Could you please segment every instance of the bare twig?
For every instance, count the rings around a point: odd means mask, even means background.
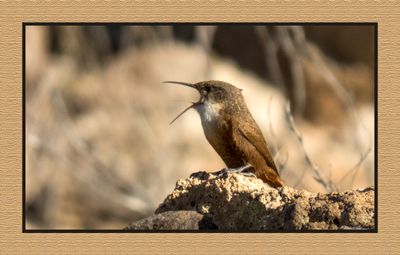
[[[307,168],[303,167],[301,174],[297,181],[293,186],[293,188],[297,188],[298,186],[302,181],[305,175]]]
[[[285,86],[281,68],[279,64],[278,57],[278,46],[275,39],[266,26],[255,26],[255,31],[257,36],[261,43],[261,46],[264,47],[264,51],[267,70],[266,70],[270,77],[273,83],[279,86],[286,92],[288,90]]]
[[[279,43],[287,58],[290,65],[290,73],[292,76],[292,81],[293,97],[295,101],[296,113],[302,114],[304,110],[305,106],[306,98],[306,93],[304,71],[302,60],[303,54],[303,50],[298,48],[298,46],[302,46],[304,45],[298,42],[302,37],[300,36],[296,36],[296,41],[291,37],[289,31],[298,31],[294,34],[304,34],[303,28],[301,26],[293,27],[287,27],[286,26],[277,28],[277,36]]]
[[[269,124],[269,128],[271,136],[272,145],[274,154],[274,161],[277,162],[279,174],[282,174],[289,157],[287,152],[287,155],[284,161],[281,162],[280,157],[281,159],[281,155],[280,152],[282,148],[282,144],[277,142],[279,140],[278,139],[274,130],[271,119],[271,105],[273,98],[273,96],[271,96],[268,103],[268,115],[267,113]]]
[[[196,38],[198,42],[203,49],[206,55],[205,78],[208,79],[211,77],[211,61],[210,54],[211,52],[215,34],[217,30],[217,26],[199,26],[195,28],[196,34]]]
[[[303,150],[305,160],[309,166],[313,171],[314,176],[313,176],[315,180],[319,183],[329,192],[330,192],[337,189],[336,185],[333,184],[332,180],[325,177],[325,176],[317,165],[313,162],[305,149],[305,147],[302,134],[300,133],[295,124],[294,121],[293,117],[290,110],[290,102],[288,102],[286,106],[286,116],[291,130],[295,135],[300,145]]]
[[[372,150],[371,140],[369,139],[370,135],[369,131],[361,120],[359,116],[355,107],[353,98],[347,91],[341,83],[327,66],[325,62],[321,58],[314,55],[313,60],[316,61],[316,67],[320,69],[321,76],[325,79],[326,83],[332,90],[336,95],[339,100],[349,109],[349,114],[353,120],[355,125],[360,125],[367,135],[369,144],[364,153],[360,143],[359,139],[355,139],[356,145],[360,151],[360,160],[343,176],[339,182],[339,186],[349,174],[354,173],[352,177],[351,186],[354,182],[354,179],[358,172],[362,164],[366,159],[369,154]]]
[[[76,177],[87,184],[104,197],[107,198],[116,200],[119,204],[123,205],[131,210],[140,211],[138,208],[143,209],[148,208],[148,205],[151,200],[145,193],[138,190],[134,193],[140,194],[141,198],[136,197],[138,196],[127,195],[118,188],[121,186],[121,180],[114,173],[113,169],[110,169],[105,165],[91,153],[88,145],[85,140],[81,138],[76,128],[71,119],[70,114],[61,95],[59,93],[57,89],[54,89],[54,106],[57,112],[58,117],[62,120],[62,127],[65,131],[64,134],[69,138],[70,144],[75,151],[85,159],[88,164],[86,169],[90,169],[94,174],[90,175],[90,178],[85,178],[84,175],[86,171],[71,171]],[[62,157],[58,157],[60,161],[68,162],[68,160],[62,160]],[[76,169],[76,166],[70,169]]]
[[[151,209],[151,207],[146,199],[139,198],[138,196],[127,195],[120,192],[116,195],[116,190],[109,190],[109,183],[97,182],[99,181],[96,176],[92,175],[88,178],[83,174],[85,173],[84,169],[75,162],[63,156],[61,156],[57,153],[45,142],[40,144],[40,148],[44,150],[58,161],[64,163],[62,164],[68,165],[70,169],[75,169],[82,168],[75,171],[68,171],[69,174],[70,172],[74,178],[94,192],[99,196],[108,200],[133,212],[142,213]]]
[[[339,100],[349,109],[349,113],[352,117],[353,120],[356,125],[359,124],[369,136],[370,135],[367,129],[363,123],[360,119],[358,114],[355,108],[354,101],[353,97],[347,91],[341,83],[327,66],[325,62],[321,58],[314,55],[313,59],[316,63],[316,67],[318,68],[321,75],[323,79],[325,79],[326,83],[332,90],[336,95]],[[372,146],[368,146],[368,150]],[[360,154],[363,155],[363,153]]]
[[[287,163],[289,159],[289,154],[286,150],[285,156],[286,155],[285,159],[283,160],[282,161],[280,156],[280,158],[274,158],[275,162],[277,162],[278,166],[279,174],[282,174],[285,169]],[[278,154],[281,155],[283,154]]]
[[[351,182],[351,186],[354,182],[355,176],[356,176],[362,164],[366,159],[369,154],[372,150],[372,149],[373,148],[369,147],[366,152],[362,154],[358,162],[348,171],[347,172],[339,181],[339,185],[341,185],[346,178],[348,178],[349,175],[352,174]]]

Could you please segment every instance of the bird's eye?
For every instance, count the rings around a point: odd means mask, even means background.
[[[205,89],[206,92],[210,92],[211,88],[212,87],[206,86]]]

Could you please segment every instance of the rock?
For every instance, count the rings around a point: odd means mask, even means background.
[[[139,220],[131,224],[124,229],[129,230],[188,230],[211,229],[216,229],[216,226],[212,222],[209,216],[200,214],[200,213],[193,211],[168,211],[163,213],[157,214],[144,219]]]
[[[288,187],[284,187],[276,189],[268,186],[258,179],[253,177],[246,177],[242,175],[233,173],[220,177],[208,172],[198,172],[185,179],[179,179],[174,190],[156,210],[156,217],[170,211],[192,210],[204,215],[210,216],[213,222],[219,230],[279,230],[350,229],[374,229],[374,189],[354,190],[340,193],[334,192],[327,194],[317,194],[302,190],[298,190]],[[194,227],[195,222],[184,222],[185,218],[178,218],[179,222],[174,222],[171,229],[181,229],[189,226]],[[201,219],[199,214],[193,220],[195,221]]]

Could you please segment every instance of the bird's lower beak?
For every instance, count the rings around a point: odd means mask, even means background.
[[[164,83],[177,84],[187,86],[195,89],[199,92],[200,96],[200,98],[198,102],[194,102],[182,112],[175,118],[169,123],[171,124],[188,110],[192,108],[198,106],[196,105],[202,104],[204,100],[201,92],[199,86],[195,85],[197,84],[192,84],[183,82],[171,81],[164,81]]]

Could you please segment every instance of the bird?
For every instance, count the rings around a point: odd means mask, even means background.
[[[193,103],[172,120],[171,124],[190,109],[194,109],[198,112],[206,139],[222,159],[228,168],[224,169],[229,172],[240,172],[249,171],[265,183],[274,188],[281,187],[284,185],[270,152],[266,141],[259,127],[247,107],[242,93],[242,89],[236,87],[227,82],[215,80],[211,80],[194,83],[190,83],[175,81],[164,81],[164,83],[177,84],[187,86],[196,89],[200,95],[200,99]]]

